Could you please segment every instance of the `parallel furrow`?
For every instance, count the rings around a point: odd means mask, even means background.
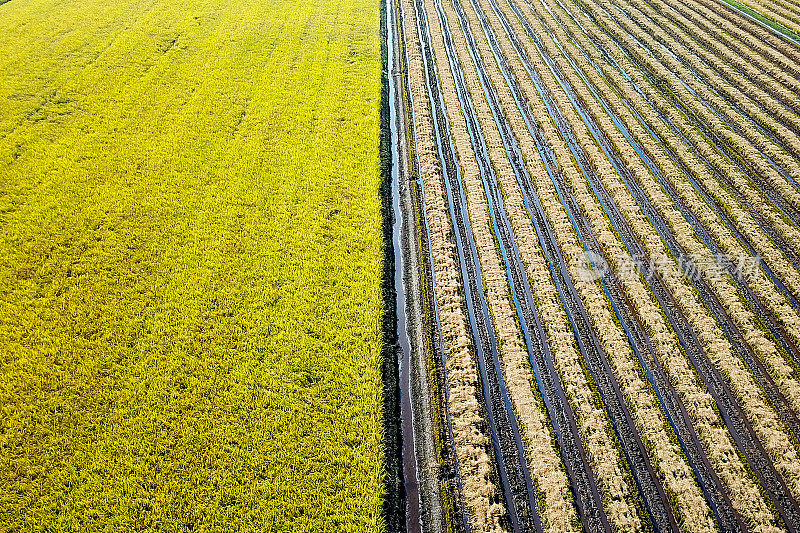
[[[594,194],[598,195],[606,213],[614,222],[616,230],[621,233],[630,248],[635,241],[634,233],[620,212],[613,198],[605,189],[605,184],[599,180],[593,179],[592,184]],[[730,359],[724,358],[719,360],[726,372],[735,370],[739,379],[747,379],[747,375],[743,373],[741,367],[737,366],[735,359]],[[787,492],[780,479],[777,479],[779,485],[774,492],[775,494],[782,495]],[[702,315],[697,315],[696,307],[691,307],[687,308],[684,304],[683,309],[691,314],[688,316],[694,316],[700,319]],[[775,422],[770,422],[770,426],[764,426],[763,430],[767,432],[762,435],[777,435],[774,431],[772,424]],[[789,491],[788,496],[789,509],[792,513],[796,513],[796,507]],[[535,42],[538,40],[537,34],[528,27],[526,30],[530,39]],[[635,257],[647,257],[642,250],[632,250]],[[645,219],[636,224],[636,228],[641,230],[644,226],[649,226]],[[753,398],[744,395],[740,392],[737,396],[747,402],[752,402]],[[603,175],[609,177],[617,174],[610,169],[603,172]],[[705,300],[707,304],[714,299],[708,294],[704,294]],[[751,421],[757,429],[759,420],[755,420],[750,416]],[[699,330],[701,334],[709,334],[702,326]],[[703,319],[697,324],[706,324],[708,319]],[[772,480],[770,476],[766,476],[772,484],[777,481]],[[759,439],[754,439],[754,443],[760,445]],[[775,444],[767,439],[766,442],[772,446]],[[754,404],[749,409],[759,409]],[[722,320],[726,325],[726,327],[730,327],[726,320]],[[785,451],[789,449],[782,445],[781,449]],[[602,162],[595,158],[595,164]],[[590,171],[586,176],[593,177]],[[517,13],[521,20],[523,20],[521,14]],[[793,471],[790,469],[784,471],[788,473]],[[590,164],[587,160],[586,164],[587,168]],[[722,312],[716,308],[717,313]],[[790,480],[794,483],[794,477]],[[768,469],[772,466],[767,464]],[[784,463],[788,469],[788,464]],[[644,241],[652,243],[653,241]],[[717,338],[712,336],[711,338]]]
[[[452,211],[452,195],[449,190],[449,178],[442,175],[457,172],[447,134],[449,130],[439,92],[438,77],[428,35],[424,30],[416,4],[408,0],[403,5],[404,34],[411,45],[406,47],[413,114],[414,135],[427,233],[430,239],[432,271],[431,280],[435,293],[435,313],[441,333],[441,344],[444,397],[450,443],[453,451],[453,475],[457,476],[458,497],[462,503],[463,530],[502,531],[503,509],[495,503],[498,492],[492,459],[487,455],[487,450],[493,448],[493,440],[483,432],[487,422],[481,414],[481,386],[473,354],[483,344],[478,334],[474,336],[475,324],[474,312],[467,318],[463,313],[473,309],[465,304],[471,288],[468,284],[461,289],[458,282],[468,275],[464,247],[453,245],[452,238],[459,244],[465,233],[454,218],[461,213]]]
[[[604,399],[608,402],[611,390],[619,391],[619,385],[615,379],[612,384],[610,380],[604,383],[604,380],[608,377],[613,378],[614,374],[611,370],[607,357],[604,355],[593,359],[591,353],[598,354],[603,353],[599,341],[595,335],[591,332],[590,319],[587,314],[582,314],[579,300],[577,294],[573,293],[573,301],[575,302],[577,314],[586,321],[582,328],[581,323],[577,324],[579,330],[591,340],[591,342],[597,344],[589,344],[590,348],[584,348],[584,355],[589,363],[590,368],[598,368],[594,365],[604,364],[605,375],[602,376],[592,375],[600,381],[601,390],[604,385],[609,387],[605,391]],[[643,489],[646,498],[649,498],[649,508],[653,513],[653,509],[658,509],[658,504],[654,504],[653,497],[658,498],[657,494],[661,494],[661,508],[664,513],[659,526],[663,528],[669,527],[670,520],[675,520],[670,518],[671,510],[663,503],[666,498],[660,485],[654,486],[650,484],[650,494],[646,485]],[[649,463],[643,445],[640,449],[640,456],[632,458],[635,461],[640,461],[639,465],[646,469],[652,479],[653,471]],[[621,392],[619,392],[617,407],[630,417],[630,411],[628,411]],[[637,480],[640,483],[647,483],[645,475],[639,470]],[[641,440],[639,436],[627,436],[623,434],[620,438],[625,439],[629,437],[635,439],[641,444]],[[619,427],[619,419],[616,419],[615,429]],[[553,113],[557,113],[554,107],[550,107]],[[631,418],[628,423],[635,427]],[[630,445],[625,450],[629,452],[631,449]],[[613,410],[613,405],[608,409]]]
[[[502,371],[497,333],[492,323],[492,313],[485,297],[487,287],[481,264],[481,256],[470,217],[476,206],[474,202],[468,202],[469,188],[464,190],[464,176],[455,165],[456,160],[464,163],[469,148],[457,137],[451,140],[451,154],[446,163],[453,167],[451,172],[447,172],[445,183],[453,226],[456,230],[456,242],[462,273],[462,280],[480,374],[486,415],[492,438],[495,459],[512,529],[516,531],[530,530],[538,521],[533,490],[519,427]],[[455,76],[458,99],[462,109],[467,109],[470,104],[463,90],[463,84],[452,53],[447,22],[439,12],[440,26],[432,28],[428,21],[430,16],[425,4],[417,1],[416,5],[423,39],[430,52],[441,49],[436,40],[442,38],[447,45],[444,54],[450,63],[450,75]],[[448,122],[459,119],[446,92],[453,89],[445,85],[442,111],[450,115]],[[467,122],[473,143],[480,137],[474,123]],[[434,61],[445,61],[444,57],[434,54]],[[436,36],[431,44],[431,33]],[[482,252],[487,253],[485,243]]]
[[[758,329],[751,329],[758,321],[751,311],[734,291],[732,280],[736,278],[733,264],[727,262],[733,276],[729,279],[719,279],[717,267],[712,269],[713,276],[707,276],[706,265],[716,260],[716,256],[711,256],[698,265],[687,261],[682,265],[707,306],[716,317],[727,338],[744,359],[765,390],[770,401],[778,410],[794,435],[800,434],[800,426],[793,408],[797,410],[800,388],[795,377],[797,370],[787,363],[788,355],[780,353],[767,334]],[[609,160],[641,210],[647,215],[647,219],[667,245],[674,258],[695,258],[699,261],[707,250],[695,239],[690,238],[691,228],[684,223],[683,227],[673,227],[679,222],[673,201],[667,198],[660,189],[652,187],[651,177],[641,161],[630,153],[624,161],[617,149],[631,149],[623,143],[609,141],[607,134],[615,133],[598,125],[584,106],[583,101],[564,78],[558,67],[550,62],[550,66],[590,132]],[[791,350],[791,345],[775,327],[775,331],[786,349]],[[621,201],[618,194],[616,199],[608,198],[607,204],[612,209]],[[646,194],[641,180],[648,180],[650,188]],[[720,252],[715,243],[711,243],[713,252]],[[749,290],[740,279],[739,288]],[[671,215],[673,223],[669,223],[665,217]],[[766,365],[770,365],[771,373],[767,370]],[[773,380],[773,372],[778,382]]]

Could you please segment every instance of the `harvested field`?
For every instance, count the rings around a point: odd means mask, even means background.
[[[392,74],[409,155],[400,177],[414,190],[415,267],[425,302],[410,319],[422,325],[427,340],[409,345],[410,358],[428,368],[427,401],[437,412],[425,415],[440,448],[432,462],[422,446],[405,447],[444,478],[432,499],[423,488],[413,501],[413,531],[798,531],[800,524],[800,150],[800,48],[794,40],[800,8],[784,0],[755,0],[746,4],[710,0],[406,0],[388,3],[400,31],[391,43],[398,59]],[[437,520],[431,520],[425,501],[437,501]]]

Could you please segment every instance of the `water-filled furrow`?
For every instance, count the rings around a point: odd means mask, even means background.
[[[544,365],[531,354],[531,363],[534,368],[546,368],[548,372],[536,373],[542,395],[553,399],[546,403],[557,434],[567,470],[576,496],[579,513],[586,530],[593,531],[609,528],[607,519],[602,512],[602,502],[582,445],[575,420],[558,377],[540,320],[534,315],[536,307],[529,285],[524,291],[532,317],[523,312],[527,325],[533,324],[545,349]],[[501,132],[504,144],[523,195],[523,199],[562,302],[571,302],[575,295],[565,261],[555,240],[553,231],[523,163],[523,158],[510,131],[488,83],[484,82],[485,87]],[[511,78],[504,58],[498,49],[493,31],[477,3],[473,0],[473,5],[480,18],[484,32],[493,49],[495,57],[513,93],[514,98],[522,111],[528,104]],[[531,125],[530,113],[523,113],[524,120],[545,160],[546,167],[550,173],[557,172],[558,166],[539,129]],[[571,310],[572,306],[567,306],[567,313],[573,325],[573,330],[577,331]],[[564,414],[568,415],[570,434],[564,432]],[[553,383],[558,386],[554,391]]]
[[[609,270],[601,280],[616,313],[647,376],[669,419],[671,425],[693,469],[717,518],[726,530],[741,528],[741,520],[733,508],[716,474],[711,467],[708,458],[699,441],[684,406],[676,394],[659,361],[643,327],[634,313],[625,293],[614,275]],[[607,112],[612,113],[595,89],[584,76],[581,70],[564,51],[555,35],[549,34],[555,43]],[[642,149],[632,138],[616,116],[612,114],[615,124],[623,130],[627,138],[652,170],[656,172],[655,164],[647,158]],[[602,251],[587,227],[583,232],[582,240],[588,241],[587,248],[602,257]],[[543,26],[547,27],[546,22],[539,19]]]
[[[461,509],[462,520],[453,524],[460,531],[470,531],[468,520],[464,507],[462,493],[463,489],[456,454],[454,448],[454,436],[452,422],[447,406],[449,402],[447,371],[447,354],[445,348],[438,305],[436,281],[433,268],[434,260],[433,252],[430,245],[430,230],[427,210],[425,202],[425,186],[422,178],[417,178],[416,185],[419,194],[421,238],[421,244],[424,251],[424,270],[427,283],[426,290],[426,297],[430,310],[430,333],[431,345],[435,353],[436,368],[435,368],[437,387],[441,395],[433,400],[439,402],[439,410],[445,430],[446,442],[442,443],[440,465],[442,478],[447,480],[447,484],[454,494],[454,499]],[[419,168],[420,162],[416,159],[416,167]],[[437,136],[437,146],[440,141]]]
[[[587,362],[594,378],[603,393],[604,402],[632,470],[635,479],[654,525],[658,528],[668,530],[675,522],[674,514],[661,485],[657,480],[645,448],[633,424],[631,414],[611,369],[608,360],[590,326],[591,321],[582,308],[580,314],[586,322],[579,325],[590,342],[585,345]],[[563,116],[519,46],[517,48],[520,58],[546,106],[550,115],[558,127],[585,175],[591,173],[582,150],[569,125]],[[529,37],[541,51],[541,44],[516,5],[508,2],[523,25]],[[494,2],[495,9],[499,15],[503,15]],[[563,182],[556,186],[564,190]],[[559,175],[555,175],[558,181],[564,179]]]
[[[404,481],[406,497],[406,530],[410,532],[441,533],[452,523],[453,509],[460,493],[456,476],[450,476],[452,455],[449,443],[449,417],[442,407],[444,390],[438,379],[440,367],[438,363],[440,330],[438,319],[429,312],[431,299],[438,305],[432,282],[433,253],[429,246],[428,223],[425,214],[424,197],[414,174],[419,167],[414,143],[416,123],[413,119],[412,92],[409,87],[407,49],[405,30],[401,2],[394,0],[387,0],[387,38],[389,46],[389,105],[392,140],[392,195],[395,259],[395,282],[400,277],[398,291],[398,339],[403,349],[404,359],[401,363],[400,382],[401,399],[406,405],[406,412],[401,408]],[[405,459],[413,455],[414,465]]]
[[[394,19],[395,14],[391,0],[386,0],[386,12],[387,72],[389,77],[388,90],[391,163],[392,244],[393,248],[396,327],[396,338],[400,350],[399,367],[401,449],[402,472],[405,501],[405,525],[408,533],[421,533],[419,483],[416,457],[414,413],[411,390],[411,343],[408,328],[407,311],[406,263],[403,247],[403,233],[408,223],[406,215],[401,207],[401,196],[400,189],[401,169],[399,127],[400,113],[396,85],[396,61],[398,46],[395,30],[397,26]]]
[[[625,243],[633,257],[646,257],[641,246],[609,195],[606,191],[602,181],[595,178],[589,181],[606,214]],[[740,334],[727,318],[719,303],[701,280],[695,284],[703,299],[714,315],[718,317],[718,321],[731,342],[741,352],[749,350],[741,340]],[[666,240],[671,252],[678,258],[683,251],[666,232],[662,221],[660,221],[651,206],[644,202],[640,206],[644,208],[651,222],[659,231]],[[796,503],[786,490],[782,478],[777,480],[780,486],[774,493],[779,494],[786,494],[790,513],[797,513]],[[786,406],[780,394],[775,394],[772,399],[777,401],[779,410],[787,418],[792,419],[791,410],[781,409],[781,405]],[[622,178],[631,177],[624,167],[616,166]],[[640,201],[644,200],[642,191],[628,184],[630,190],[635,191]],[[535,42],[538,38],[528,26],[529,37]],[[750,357],[754,368],[759,369],[759,364]],[[761,376],[768,383],[772,380],[767,376]],[[582,157],[580,153],[575,153],[579,161]],[[522,13],[517,14],[523,18]],[[773,393],[779,392],[772,389]]]
[[[456,514],[460,515],[460,519],[454,519],[453,526],[465,533],[471,533],[470,520],[463,494],[464,488],[455,448],[455,438],[450,412],[449,382],[447,375],[447,353],[445,349],[439,310],[436,295],[436,283],[433,267],[434,259],[430,245],[426,246],[428,253],[428,278],[430,282],[430,292],[431,314],[434,327],[432,332],[433,344],[438,354],[437,376],[439,388],[442,392],[440,409],[446,422],[447,434],[446,456],[442,460],[443,473],[449,480],[455,496],[454,500]],[[416,28],[418,41],[422,49],[422,60],[427,93],[433,116],[432,123],[437,154],[439,157],[442,173],[454,172],[453,160],[446,157],[446,150],[450,148],[450,139],[446,136],[449,131],[439,94],[438,76],[427,36],[420,24]],[[421,199],[423,227],[425,236],[430,235],[429,220],[424,199],[425,193],[424,181],[419,177],[418,182]],[[417,168],[421,165],[417,159]],[[411,101],[412,110],[415,102]]]
[[[629,171],[604,134],[585,108],[580,98],[565,79],[558,66],[549,61],[550,68],[591,133],[609,159],[642,210],[668,246],[674,257],[685,258],[690,257],[678,242],[669,226],[652,203],[635,176]],[[797,418],[784,396],[751,348],[744,340],[744,335],[731,319],[717,297],[709,288],[702,278],[687,272],[688,278],[697,288],[706,303],[716,316],[721,327],[738,351],[743,354],[746,362],[766,391],[772,403],[776,406],[792,432],[797,436],[800,429]],[[735,283],[754,300],[752,293],[741,278],[735,273],[735,265],[725,260]],[[791,350],[792,344],[784,338],[771,316],[765,314],[761,308],[763,318],[771,322],[778,339],[786,349]],[[615,209],[613,200],[603,191],[607,199],[606,204],[617,212],[618,217],[623,216]],[[708,244],[712,245],[712,251],[721,255],[721,250],[709,239]],[[603,188],[602,183],[598,181],[599,189]],[[544,57],[545,50],[540,50]]]
[[[518,463],[514,435],[516,420],[502,380],[496,339],[484,293],[480,261],[468,217],[466,195],[461,182],[460,170],[456,163],[453,140],[448,136],[440,147],[447,198],[461,274],[471,332],[480,373],[480,378],[486,418],[490,431],[496,465],[508,512],[508,517],[514,530],[520,530],[520,517],[515,493],[524,492],[525,483],[523,478],[521,492],[519,486],[523,471]],[[435,115],[439,134],[450,131],[441,95],[431,80],[439,80],[438,75],[432,67],[434,63],[429,24],[424,7],[419,1],[415,3],[418,15],[420,37],[427,60],[430,95],[436,110]]]
[[[482,132],[460,68],[450,32],[450,25],[439,1],[434,3],[440,18],[442,32],[448,57],[456,84],[456,91],[476,158],[489,208],[490,217],[501,253],[508,268],[510,254],[519,254],[516,245],[511,237],[498,193],[496,180]],[[531,526],[541,530],[541,522],[537,512],[536,499],[524,449],[524,445],[511,401],[503,379],[502,369],[499,358],[499,352],[496,348],[493,352],[494,370],[506,412],[507,422],[514,441],[503,444],[506,467],[517,475],[513,477],[509,474],[509,481],[521,530],[530,530]]]
[[[646,77],[650,79],[653,86],[703,133],[708,139],[712,140],[717,151],[731,163],[737,166],[751,180],[755,183],[779,210],[788,222],[795,226],[800,225],[800,213],[776,188],[766,180],[753,168],[751,163],[745,161],[744,156],[731,147],[712,129],[684,102],[675,95],[665,84],[661,82],[659,73],[654,72],[645,65],[622,43],[609,32],[609,37],[614,40],[619,48],[633,64],[637,66]],[[700,97],[679,78],[676,79],[691,93],[697,97],[701,104],[705,107],[734,132],[747,138],[738,128]],[[615,16],[598,6],[616,25],[622,31],[655,61],[660,61],[649,48],[617,21]],[[589,18],[602,27],[602,23],[596,20],[595,16],[580,2],[575,2],[576,6]],[[788,178],[784,171],[773,161],[764,154],[759,152],[761,156],[783,176]]]

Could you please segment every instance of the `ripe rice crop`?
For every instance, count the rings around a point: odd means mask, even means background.
[[[395,531],[405,516],[408,532],[800,532],[800,8],[789,0],[385,0],[150,3],[0,0],[0,395],[0,529],[11,531]]]
[[[12,0],[0,6],[0,372],[0,531],[384,531],[383,433],[381,395],[382,246],[379,149],[381,72],[379,4],[364,1],[170,2]]]

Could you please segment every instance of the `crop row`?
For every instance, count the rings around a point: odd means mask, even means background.
[[[730,285],[725,283],[725,278],[717,276],[706,276],[708,282],[714,290],[717,297],[727,309],[726,316],[721,317],[721,326],[727,327],[728,317],[743,330],[743,334],[749,337],[748,342],[761,357],[782,382],[783,392],[790,398],[796,397],[798,390],[797,382],[791,377],[792,369],[785,359],[778,355],[774,344],[767,340],[761,333],[760,329],[750,327],[753,321],[750,311],[743,306],[735,291]],[[656,202],[662,209],[672,210],[670,221],[674,229],[674,236],[681,241],[680,246],[698,257],[704,252],[702,246],[696,239],[680,238],[691,235],[691,231],[680,227],[681,217],[674,210],[673,203],[663,198],[663,193],[661,200]],[[646,219],[641,219],[640,223],[632,225],[639,230],[652,228]],[[617,198],[617,203],[623,207],[630,204]],[[650,196],[660,194],[658,188],[653,188]],[[655,248],[651,255],[659,256],[661,252]],[[644,236],[645,242],[652,242]],[[641,215],[634,212],[632,216]],[[664,231],[660,236],[664,238]],[[698,283],[694,284],[700,288]]]
[[[800,99],[796,93],[800,83],[785,72],[776,68],[770,68],[770,62],[740,42],[724,39],[719,29],[676,10],[663,2],[647,2],[641,1],[634,4],[637,10],[662,28],[673,38],[679,40],[708,66],[733,83],[744,92],[752,92],[758,103],[770,111],[777,120],[784,120],[775,110],[791,109],[796,113],[800,106]],[[796,116],[792,116],[791,121],[796,122]],[[695,14],[688,10],[689,15]]]
[[[499,530],[502,509],[494,503],[497,492],[493,476],[491,459],[487,452],[489,439],[483,430],[485,424],[481,414],[476,364],[472,356],[463,295],[458,287],[459,270],[451,237],[448,209],[445,200],[439,151],[441,136],[433,120],[433,100],[430,86],[425,82],[432,68],[423,55],[415,6],[411,0],[402,2],[403,33],[406,39],[405,54],[409,83],[413,136],[418,173],[420,177],[427,234],[433,259],[432,283],[436,302],[437,318],[441,328],[442,344],[446,357],[446,406],[465,505],[475,527],[483,531]]]
[[[717,148],[724,148],[732,160],[739,160],[744,170],[777,192],[770,198],[780,206],[783,200],[790,205],[785,211],[795,210],[800,203],[800,193],[791,185],[800,175],[800,164],[775,143],[762,131],[748,123],[745,117],[735,110],[732,103],[718,95],[709,87],[699,82],[693,73],[654,41],[654,39],[623,16],[613,13],[614,9],[609,2],[588,3],[580,4],[580,8],[602,25],[604,29],[633,60],[659,84],[663,85],[677,107],[696,120],[702,127],[704,133],[717,143]],[[720,90],[721,86],[717,85],[713,89]]]
[[[715,330],[712,323],[709,319],[708,315],[703,316],[702,306],[698,306],[696,301],[694,306],[689,300],[683,300],[685,303],[684,312],[690,317],[694,316],[695,324],[701,335],[710,335],[710,338],[716,338],[720,341],[724,342],[719,334],[722,333],[718,330],[714,333]],[[741,366],[731,352],[731,358],[726,361],[720,358],[719,363],[731,379],[732,377],[732,371],[738,368],[737,372],[741,379],[748,380],[750,379],[745,371],[742,371]],[[641,218],[642,214],[635,211],[630,214],[635,217],[639,216],[640,220],[632,226],[638,230],[648,229],[646,230],[652,229],[652,228],[647,219]],[[738,393],[745,407],[748,399],[744,397],[745,393],[744,390],[751,390],[750,386],[740,385],[742,391]],[[784,440],[783,449],[789,451],[792,453],[796,453],[796,451],[792,451],[794,448],[788,440]],[[658,241],[651,238],[644,240],[644,242],[651,245],[655,244],[657,246],[653,249],[658,251]],[[783,464],[786,469],[786,475],[792,477],[796,474],[790,473],[792,466],[789,464]],[[623,207],[631,204],[623,199],[617,198],[616,203]],[[727,328],[725,317],[721,317],[720,324]],[[766,433],[762,434],[762,438],[766,438],[766,436],[770,432],[766,428],[762,428]],[[609,176],[613,176],[614,172],[609,169],[604,175]],[[777,427],[781,425],[779,420],[773,419],[775,426],[772,427]],[[701,324],[707,324],[709,329],[697,327]],[[776,443],[773,442],[768,442],[767,445],[772,445]],[[773,450],[773,457],[775,457],[776,452]],[[754,426],[758,430],[757,422]],[[737,385],[734,381],[734,389]],[[665,237],[662,233],[661,238]],[[662,253],[660,252],[650,252],[653,253]],[[719,352],[715,355],[719,356]],[[750,418],[754,418],[753,414]],[[619,190],[624,190],[620,188]],[[753,344],[758,344],[754,342]]]
[[[650,223],[661,229],[659,237],[668,241],[673,240],[672,250],[676,257],[688,253],[696,257],[702,257],[710,252],[696,239],[691,237],[692,229],[676,210],[674,204],[655,183],[644,164],[636,155],[631,147],[621,142],[612,142],[613,147],[624,153],[624,164],[618,164],[615,170],[624,174],[624,169],[629,170],[638,187],[643,188],[636,200],[644,212],[648,212]],[[791,365],[778,354],[774,343],[767,339],[759,328],[749,328],[755,321],[753,314],[744,304],[727,277],[709,276],[700,269],[704,277],[726,309],[726,315],[722,321],[723,328],[727,326],[728,316],[749,337],[748,341],[755,349],[781,382],[785,394],[790,398],[796,397],[798,386],[792,375]],[[628,201],[634,198],[617,197],[616,201],[620,206],[633,205]],[[643,219],[640,224],[632,224],[637,229],[652,227]],[[703,266],[713,262],[713,257],[706,257],[706,261],[699,261]],[[605,125],[609,131],[613,131],[613,125],[607,121]],[[641,237],[646,243],[648,239],[646,234]],[[656,207],[655,211],[650,201],[650,197]]]
[[[675,148],[675,152],[679,153],[683,152],[684,156],[683,161],[692,172],[692,178],[702,183],[703,174],[702,169],[697,160],[691,160],[691,153],[687,150],[681,150],[680,145],[675,142],[675,139],[671,139],[668,130],[663,124],[659,124],[657,115],[649,110],[647,106],[641,106],[635,112],[647,115],[653,115],[657,118],[649,121],[647,127],[651,127],[657,131],[661,140],[665,140],[665,144],[669,144]],[[749,235],[747,237],[754,243],[758,244],[758,251],[767,261],[785,268],[788,266],[785,262],[781,261],[781,257],[770,247],[768,242],[756,235],[755,239]],[[709,179],[704,180],[708,185],[708,190],[719,194],[718,198],[723,200],[731,198],[721,195],[724,191]],[[617,82],[617,87],[621,87],[626,95],[630,94],[632,98],[637,99],[635,92],[629,89],[627,90],[624,82]],[[791,267],[787,270],[783,270],[785,278],[791,281],[797,273]],[[746,213],[738,212],[733,214],[741,214],[741,218],[745,223],[739,226],[744,230],[748,230],[751,225],[746,222]],[[659,99],[657,92],[650,91],[646,95],[655,97],[650,101],[664,104],[663,100]],[[736,205],[732,202],[724,205],[726,209],[730,209]],[[775,313],[779,316],[792,316],[791,312],[787,314],[781,313]],[[666,175],[677,175],[677,173],[671,172]],[[703,210],[698,210],[699,215],[703,215]],[[670,109],[665,105],[662,109]],[[714,231],[713,225],[708,226]],[[615,105],[612,100],[609,105]],[[638,100],[643,100],[639,96]],[[734,252],[731,248],[730,253]],[[658,149],[658,145],[654,148]]]
[[[664,70],[657,71],[657,76],[662,76],[666,72],[675,72],[686,89],[703,103],[710,113],[700,117],[706,120],[720,120],[720,124],[705,128],[712,138],[719,132],[723,143],[732,148],[734,159],[738,158],[744,161],[744,168],[754,180],[767,191],[786,216],[797,221],[795,205],[797,193],[787,180],[793,184],[797,154],[797,118],[794,113],[739,76],[735,71],[721,66],[715,70],[709,67],[706,62],[698,58],[695,52],[705,56],[702,47],[695,47],[690,51],[680,43],[683,35],[673,38],[642,16],[637,16],[637,10],[630,9],[626,16],[636,21],[644,33],[633,35],[637,43],[644,35],[651,55],[661,60]],[[677,100],[682,101],[688,94],[679,94],[680,89],[673,85],[671,89]],[[738,138],[726,137],[724,127],[730,128]],[[663,52],[665,43],[675,43],[668,52]],[[761,151],[762,155],[751,157],[755,148]],[[697,113],[698,108],[692,107],[690,113]],[[719,71],[725,71],[726,77],[721,76]],[[651,32],[655,39],[647,37]],[[761,163],[758,157],[765,157]],[[767,176],[766,182],[761,176]],[[738,82],[736,87],[730,85]]]
[[[758,252],[764,260],[776,270],[782,272],[785,279],[792,280],[796,273],[770,239],[773,235],[759,231],[753,217],[759,211],[746,209],[750,204],[743,202],[740,207],[731,193],[725,189],[722,170],[736,171],[734,167],[721,166],[716,174],[703,163],[709,162],[680,143],[681,137],[695,141],[698,148],[714,157],[713,146],[703,142],[702,135],[677,113],[671,113],[671,109],[661,94],[646,86],[642,95],[624,70],[614,63],[604,65],[602,55],[592,48],[594,42],[578,31],[575,38],[581,48],[576,61],[584,63],[584,72],[594,80],[608,83],[611,91],[617,92],[635,104],[631,110],[614,99],[608,99],[607,104],[619,116],[625,118],[625,125],[639,141],[640,145],[662,169],[663,174],[668,178],[698,216],[704,217],[708,229],[726,249],[733,258],[742,250],[731,239],[732,235]],[[722,224],[702,206],[703,200],[709,204],[724,223]],[[683,179],[681,166],[689,179]],[[786,301],[780,298],[772,302]],[[675,123],[683,129],[674,128]]]
[[[593,36],[597,46],[613,55],[613,61],[622,65],[623,71],[635,90],[642,92],[645,98],[655,103],[662,114],[679,131],[679,135],[689,138],[701,157],[707,161],[720,176],[731,176],[730,185],[750,203],[757,208],[755,212],[762,213],[767,217],[770,224],[775,226],[788,242],[792,242],[792,236],[796,236],[796,229],[782,218],[780,212],[776,212],[775,206],[759,197],[758,191],[752,184],[746,171],[721,154],[717,147],[708,141],[704,132],[677,108],[672,105],[675,100],[669,92],[662,94],[653,86],[645,80],[645,76],[629,59],[624,51],[617,48],[617,43],[610,37],[602,33]],[[665,136],[665,143],[671,136]],[[580,11],[576,16],[583,16]],[[647,106],[641,108],[646,110]]]
[[[796,80],[784,73],[798,68],[797,55],[779,40],[750,41],[762,28],[751,26],[731,45],[707,28],[733,22],[696,1],[702,9],[685,11],[664,0],[405,0],[404,5],[414,130],[433,265],[434,294],[444,342],[446,402],[466,519],[472,529],[550,530],[683,530],[751,529],[776,532],[800,522],[800,390],[799,231],[800,193],[794,183],[800,177]],[[742,270],[736,258],[757,257],[756,268]],[[587,266],[609,265],[598,276],[586,278]],[[633,271],[626,270],[630,256],[642,260]]]

